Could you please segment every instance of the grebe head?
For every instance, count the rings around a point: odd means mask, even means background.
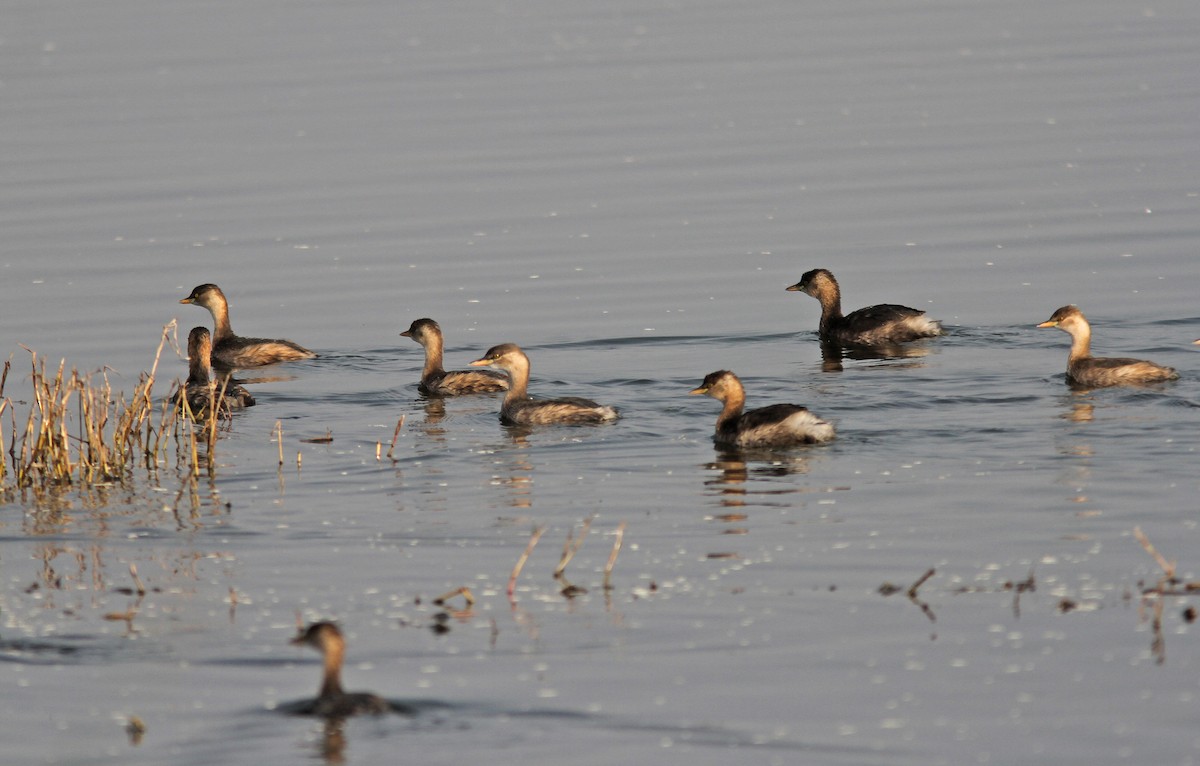
[[[1040,328],[1056,327],[1070,333],[1075,327],[1087,327],[1087,320],[1079,308],[1074,305],[1066,305],[1056,310],[1049,319],[1036,326]]]
[[[408,337],[423,345],[431,334],[441,335],[440,327],[437,322],[429,318],[421,318],[412,322],[408,330],[401,332],[400,335],[404,337]]]
[[[290,641],[291,645],[306,645],[323,652],[331,648],[344,646],[344,638],[340,630],[334,622],[322,621],[311,624]]]
[[[217,302],[225,302],[225,297],[218,286],[210,283],[206,283],[195,287],[187,297],[180,300],[180,304],[195,304],[206,308]]]
[[[191,329],[188,338],[188,357],[189,361],[198,360],[202,360],[203,366],[207,368],[210,364],[211,346],[211,337],[207,328],[202,326],[198,326]]]
[[[817,268],[804,273],[800,281],[786,288],[787,291],[796,291],[803,292],[813,297],[817,297],[832,287],[833,291],[837,291],[837,283],[831,272],[822,268]]]
[[[690,391],[689,395],[706,395],[722,401],[732,392],[743,392],[743,387],[736,375],[732,372],[727,370],[718,370],[707,375],[700,386]]]
[[[494,366],[503,369],[510,369],[515,365],[528,365],[528,358],[517,344],[506,343],[492,347],[479,359],[469,362],[473,366]]]

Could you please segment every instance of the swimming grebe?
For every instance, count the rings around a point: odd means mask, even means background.
[[[250,368],[285,361],[313,358],[315,353],[289,340],[281,340],[241,337],[234,334],[230,324],[227,299],[216,284],[203,284],[194,288],[188,297],[180,300],[181,304],[194,304],[209,310],[214,320],[212,360],[216,365],[233,368]]]
[[[443,366],[443,336],[438,324],[430,318],[422,318],[412,322],[409,329],[399,335],[411,338],[425,348],[425,363],[418,389],[421,393],[438,396],[450,396],[503,391],[509,389],[509,379],[505,374],[489,370],[452,371],[448,373]]]
[[[327,718],[343,718],[363,714],[381,714],[394,711],[394,706],[386,700],[374,694],[365,692],[345,692],[342,687],[340,677],[345,651],[345,640],[340,630],[334,622],[323,621],[311,624],[289,642],[294,645],[307,645],[322,653],[324,661],[324,673],[320,692],[316,698],[291,708],[289,712],[301,715],[312,715]]]
[[[510,379],[510,387],[502,403],[500,415],[502,422],[513,425],[598,423],[615,420],[620,416],[615,408],[586,399],[574,397],[554,399],[531,399],[527,393],[530,365],[529,360],[525,353],[515,344],[500,344],[489,349],[483,357],[470,363],[474,366],[495,366],[508,372]]]
[[[195,327],[189,332],[188,341],[189,374],[186,384],[186,395],[189,407],[193,415],[201,415],[208,412],[210,404],[215,400],[218,404],[217,412],[226,412],[255,405],[255,401],[246,389],[232,381],[227,374],[212,380],[210,363],[211,341],[209,331],[204,327]]]
[[[1049,319],[1036,326],[1040,328],[1056,327],[1068,333],[1072,338],[1072,344],[1068,359],[1067,374],[1068,381],[1080,386],[1097,387],[1130,384],[1145,384],[1177,379],[1180,375],[1172,368],[1161,366],[1149,361],[1130,358],[1097,358],[1090,355],[1090,326],[1081,310],[1077,306],[1069,305],[1058,308]]]
[[[894,304],[880,304],[860,309],[842,316],[840,288],[832,273],[825,269],[813,269],[804,274],[799,282],[786,288],[787,291],[801,291],[820,301],[822,311],[819,326],[819,337],[824,341],[853,345],[876,345],[905,342],[943,334],[940,322],[927,318],[924,311]]]
[[[738,377],[730,371],[720,370],[706,376],[700,386],[690,391],[691,395],[708,395],[723,403],[724,407],[717,419],[714,441],[719,445],[747,448],[752,447],[786,447],[804,444],[817,444],[831,441],[835,435],[833,426],[812,413],[805,407],[793,404],[776,404],[743,412],[745,397],[744,389]]]

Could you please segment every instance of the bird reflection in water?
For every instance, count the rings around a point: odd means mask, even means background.
[[[321,737],[317,744],[317,751],[325,764],[342,764],[346,762],[345,752],[347,745],[347,740],[344,729],[345,719],[337,718],[324,720]]]
[[[434,429],[432,427],[441,425],[446,416],[446,400],[441,397],[429,397],[424,400],[425,419],[424,424],[428,427],[427,432],[432,432]],[[445,432],[439,429],[437,433],[442,436]]]
[[[490,481],[490,485],[505,488],[508,492],[508,506],[515,508],[532,508],[533,466],[524,450],[528,447],[528,441],[525,435],[510,434],[513,444],[518,450],[503,448],[494,451],[494,463],[496,470]]]
[[[903,359],[917,360],[930,354],[930,347],[923,345],[907,345],[895,343],[887,343],[871,345],[845,345],[832,341],[821,341],[820,346],[822,359],[821,368],[823,372],[841,372],[844,368],[843,360],[862,361],[885,361]],[[897,366],[906,367],[924,367],[922,362],[912,361]],[[893,367],[898,365],[888,365]]]
[[[1095,419],[1095,405],[1089,402],[1076,400],[1071,402],[1070,408],[1060,416],[1064,419],[1073,422],[1079,423],[1090,422]]]
[[[747,485],[752,481],[756,483],[795,474],[806,474],[809,470],[809,457],[800,455],[789,455],[766,451],[743,450],[735,452],[726,451],[719,454],[717,460],[702,465],[707,470],[721,472],[718,476],[705,479],[704,483],[708,493],[718,496],[720,506],[731,508],[740,508],[750,504],[747,499],[753,496],[757,505],[775,505],[768,499],[802,492],[801,488],[774,484],[750,489]],[[760,461],[761,465],[751,465]]]

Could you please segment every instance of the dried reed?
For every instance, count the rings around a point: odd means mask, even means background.
[[[432,603],[439,606],[444,606],[448,600],[461,595],[463,597],[468,609],[475,604],[475,599],[473,594],[467,586],[461,586],[434,599]]]
[[[566,568],[570,561],[581,547],[595,517],[591,516],[584,520],[578,538],[574,538],[573,533],[573,529],[569,530],[565,541],[562,555],[559,562],[554,571],[553,575],[555,579],[562,579]]]
[[[537,544],[545,530],[545,527],[536,527],[533,531],[530,539],[526,547],[523,552],[519,557],[510,575],[506,590],[509,598],[511,601],[515,592],[516,582],[533,549]]]
[[[611,577],[617,558],[623,543],[623,539],[626,526],[626,522],[621,521],[614,533],[614,543],[604,569],[603,588],[607,591],[612,590]]]
[[[394,452],[398,437],[405,421],[405,416],[401,415],[396,425],[388,452],[387,453],[387,457],[395,463]],[[378,448],[377,450],[377,461],[378,459]]]
[[[1200,581],[1183,581],[1176,574],[1177,562],[1165,558],[1155,547],[1139,527],[1135,527],[1133,533],[1135,538],[1143,548],[1155,561],[1163,573],[1154,586],[1142,588],[1139,612],[1144,615],[1144,610],[1148,603],[1151,607],[1151,624],[1152,636],[1151,651],[1157,665],[1165,664],[1166,656],[1165,634],[1163,630],[1163,618],[1164,604],[1167,598],[1195,596],[1200,590]]]
[[[179,426],[194,420],[183,396],[182,417],[174,396],[155,404],[153,393],[157,369],[164,348],[174,335],[175,321],[164,326],[150,372],[143,372],[128,402],[121,393],[114,395],[107,369],[85,374],[67,368],[65,359],[51,369],[35,350],[22,346],[31,356],[29,411],[22,428],[18,426],[13,402],[3,395],[12,361],[5,362],[0,378],[0,419],[7,409],[11,421],[7,457],[0,451],[0,488],[23,489],[84,488],[128,480],[137,466],[153,473],[164,459],[173,440],[177,459],[198,474],[200,462],[194,428]],[[211,407],[204,423],[207,430],[207,458],[211,470],[219,407]],[[5,435],[0,427],[0,445]],[[217,399],[222,392],[212,392]]]

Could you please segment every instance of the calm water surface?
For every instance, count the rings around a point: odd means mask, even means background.
[[[177,302],[202,281],[225,287],[239,333],[295,338],[322,356],[255,374],[256,407],[234,418],[217,445],[218,468],[194,499],[171,467],[134,483],[49,499],[12,493],[0,506],[0,731],[11,763],[273,763],[307,761],[461,763],[1195,764],[1200,652],[1181,597],[1167,602],[1158,639],[1138,594],[1162,572],[1132,535],[1139,525],[1186,580],[1200,579],[1196,460],[1200,394],[1198,283],[1200,9],[1193,3],[719,2],[197,3],[16,3],[0,36],[3,255],[0,259],[0,350],[14,361],[5,391],[14,414],[27,412],[29,348],[132,389],[171,319],[181,339],[208,314]],[[421,349],[397,333],[423,315],[443,324],[449,367],[461,367],[495,342],[518,341],[533,359],[533,393],[584,395],[622,408],[615,425],[512,433],[498,426],[496,398],[426,401],[415,395]],[[782,289],[818,265],[840,276],[848,308],[884,301],[915,305],[944,320],[949,334],[907,358],[823,364],[815,337],[817,303]],[[794,400],[835,421],[841,436],[830,446],[773,455],[721,455],[709,442],[718,404],[685,393],[719,367],[737,371],[753,405]],[[418,706],[421,715],[323,725],[274,710],[316,692],[319,658],[289,645],[297,617],[339,620],[350,639],[346,682]],[[1070,391],[1063,382],[1068,337],[1032,326],[1073,301],[1093,320],[1097,353],[1146,356],[1181,370],[1181,381],[1147,390]],[[551,574],[567,539],[592,526],[565,576],[587,592],[566,599]],[[431,599],[464,585],[478,601],[443,619]],[[509,600],[507,577],[535,527],[545,531]],[[607,593],[601,575],[620,524],[625,540]],[[187,364],[168,349],[160,395]],[[128,596],[132,562],[151,592]],[[147,724],[136,745],[122,727],[131,715]],[[383,452],[404,416],[393,462]],[[3,419],[5,446],[23,414]],[[933,568],[913,600],[902,592]],[[132,624],[104,619],[135,607]],[[282,423],[284,466],[272,433]]]

